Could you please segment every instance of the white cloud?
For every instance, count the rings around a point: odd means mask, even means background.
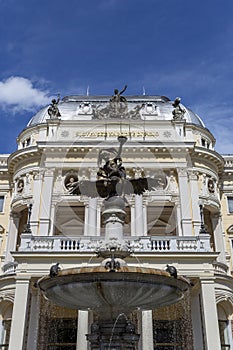
[[[29,111],[34,109],[37,107],[48,104],[50,102],[50,98],[47,96],[48,91],[44,91],[37,88],[33,86],[32,82],[28,79],[21,77],[17,76],[13,76],[3,81],[0,81],[0,107],[5,110],[9,109],[13,112],[25,111]]]

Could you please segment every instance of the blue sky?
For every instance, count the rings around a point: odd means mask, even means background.
[[[88,85],[92,94],[102,94],[111,95],[114,88],[121,88],[128,83],[127,94],[141,94],[144,86],[147,94],[164,95],[172,99],[179,95],[182,99],[182,103],[197,112],[217,139],[216,149],[223,154],[233,153],[233,19],[233,0],[72,0],[0,0],[0,153],[10,153],[16,149],[15,139],[34,113],[42,106],[48,104],[53,96],[60,92],[62,96],[73,94],[85,94]]]

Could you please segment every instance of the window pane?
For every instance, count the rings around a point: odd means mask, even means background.
[[[4,196],[0,196],[0,212],[3,212],[4,200]]]
[[[229,197],[227,198],[228,200],[228,209],[229,213],[233,213],[233,197]]]

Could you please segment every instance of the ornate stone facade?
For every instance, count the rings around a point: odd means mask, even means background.
[[[131,180],[143,177],[150,177],[155,185],[141,195],[129,194],[125,195],[126,209],[125,223],[122,234],[133,254],[128,263],[133,266],[145,266],[164,269],[168,263],[174,265],[180,275],[184,275],[191,280],[192,286],[184,307],[191,336],[186,348],[196,350],[220,350],[224,341],[226,346],[233,347],[231,328],[233,309],[232,249],[233,231],[232,227],[233,209],[233,156],[222,156],[214,150],[214,137],[194,112],[162,96],[122,96],[122,92],[117,92],[112,96],[71,96],[52,102],[49,114],[47,106],[34,116],[18,138],[18,150],[10,155],[0,155],[0,223],[2,228],[0,234],[1,250],[0,311],[2,318],[2,331],[9,342],[9,350],[37,350],[41,343],[55,347],[52,335],[45,331],[42,320],[59,328],[59,322],[78,323],[77,336],[69,348],[89,349],[85,335],[97,316],[79,309],[75,317],[73,311],[49,305],[46,315],[43,309],[44,303],[36,285],[37,279],[48,273],[51,265],[59,261],[62,268],[96,265],[99,261],[95,253],[102,244],[104,229],[102,214],[104,200],[98,197],[90,198],[83,193],[72,195],[72,188],[79,180],[96,181],[98,168],[97,159],[101,149],[117,148],[117,137],[121,135],[128,138],[121,155],[126,171],[126,177]],[[167,327],[167,335],[172,328],[187,334],[178,326],[183,319],[179,312],[181,306],[176,306],[176,315],[171,307],[167,313],[138,310],[136,314],[126,315],[135,324],[140,335],[139,348],[143,350],[157,349],[158,336],[153,324],[160,329]],[[160,349],[166,346],[161,336]],[[200,214],[200,204],[203,209],[203,219]],[[176,346],[168,336],[170,346]],[[30,204],[33,210],[29,216]]]

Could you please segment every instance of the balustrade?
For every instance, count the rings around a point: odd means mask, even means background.
[[[134,252],[207,252],[211,250],[209,239],[209,235],[203,235],[201,236],[193,236],[189,237],[173,236],[168,237],[154,236],[130,237],[125,238]],[[77,237],[51,236],[34,236],[26,234],[21,234],[21,243],[18,251],[29,251],[36,252],[41,251],[56,252],[60,251],[69,252],[73,251],[82,252],[95,252],[103,239],[102,237],[94,236]]]

